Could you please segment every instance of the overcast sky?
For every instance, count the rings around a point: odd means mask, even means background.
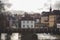
[[[43,10],[47,10],[45,11],[49,10],[50,2],[53,8],[55,8],[53,6],[56,1],[60,1],[58,0],[9,0],[9,1],[12,5],[10,9],[11,10],[20,10],[29,12],[33,11],[34,12],[39,12]]]

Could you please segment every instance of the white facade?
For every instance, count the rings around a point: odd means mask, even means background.
[[[60,28],[60,23],[58,23],[57,26],[57,28]]]
[[[39,19],[36,19],[36,23],[40,22]]]
[[[35,21],[31,20],[22,20],[21,23],[21,27],[22,29],[33,28],[35,27]]]

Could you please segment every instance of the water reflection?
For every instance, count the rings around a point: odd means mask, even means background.
[[[20,37],[21,39],[21,35],[18,33],[12,33],[10,36],[6,33],[1,33],[1,40],[6,40],[7,38],[7,36],[11,38],[7,40],[21,40]]]
[[[18,35],[20,33],[12,33],[11,38],[11,40],[19,40]]]
[[[1,33],[1,40],[6,40],[6,35],[8,34],[4,33]]]
[[[57,35],[52,35],[48,33],[49,34],[43,33],[39,34],[36,35],[38,35],[38,39],[40,40],[47,39],[52,39],[50,40],[55,39],[59,39],[55,36]]]
[[[55,39],[59,39],[60,37],[59,35],[52,35],[48,33],[49,34],[43,33],[38,33],[37,35],[39,40],[52,39],[50,40]],[[21,34],[17,33],[12,33],[10,36],[11,40],[21,40]],[[7,37],[5,37],[9,34],[5,33],[1,33],[1,40],[6,40]]]

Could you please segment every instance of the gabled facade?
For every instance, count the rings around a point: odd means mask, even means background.
[[[59,21],[60,11],[58,10],[54,10],[50,12],[43,12],[43,14],[42,12],[43,16],[41,16],[41,23],[47,26],[46,24],[48,24],[48,27],[51,27],[49,28],[53,27],[57,27],[57,23],[59,23]],[[46,20],[46,21],[45,22],[45,20]]]
[[[41,16],[41,26],[46,26],[47,27],[49,23],[49,21],[48,23],[49,19],[48,16]]]
[[[49,27],[54,27],[56,22],[56,15],[49,15]]]
[[[35,28],[35,20],[31,17],[29,17],[25,16],[27,17],[22,17],[21,22],[21,29],[26,29],[30,28],[31,29]]]

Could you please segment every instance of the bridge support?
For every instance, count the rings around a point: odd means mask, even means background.
[[[11,40],[11,37],[12,33],[7,33],[6,40]]]
[[[1,32],[0,34],[0,40],[1,40]]]
[[[32,33],[29,29],[29,31],[27,30],[23,32],[21,32],[21,40],[38,40],[38,39],[37,35],[33,32]]]

